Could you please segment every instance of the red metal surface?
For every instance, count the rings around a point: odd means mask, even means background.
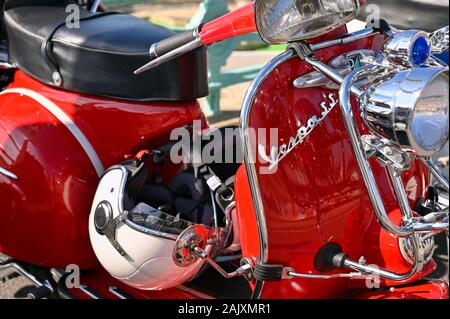
[[[259,254],[260,246],[256,216],[254,209],[251,193],[245,166],[241,165],[235,177],[235,193],[237,206],[236,208],[237,212],[241,243],[242,250],[245,252],[246,256],[251,257],[255,263],[256,262],[256,258]]]
[[[254,3],[250,3],[226,15],[207,23],[203,26],[199,35],[204,45],[208,45],[229,38],[244,34],[255,32],[257,31],[255,22],[254,11]]]
[[[314,257],[319,248],[328,242],[337,242],[353,260],[365,255],[369,264],[388,266],[391,270],[401,272],[408,267],[399,254],[396,239],[388,237],[381,229],[376,220],[339,111],[339,105],[330,112],[325,120],[316,127],[306,139],[281,161],[275,174],[258,176],[268,229],[268,253],[269,263],[293,267],[299,273],[316,273],[313,263]],[[264,81],[257,94],[250,119],[250,128],[278,128],[279,144],[287,144],[290,138],[296,135],[300,125],[305,125],[309,118],[322,113],[321,104],[331,92],[338,98],[338,92],[319,88],[295,89],[291,84],[297,77],[313,70],[297,57],[281,65]],[[266,282],[262,297],[267,298],[323,298],[345,296],[351,282],[347,279],[323,280],[297,279],[278,282]],[[243,255],[255,259],[259,254],[251,210],[250,200],[238,198],[238,207],[241,220],[241,236],[246,236],[249,243],[243,244]],[[362,48],[380,50],[384,40],[384,36],[376,36],[343,46],[338,46],[317,52],[316,57],[325,62],[342,53]],[[412,205],[426,190],[425,169],[416,163],[404,178]],[[379,182],[388,212],[398,208],[387,173],[375,160],[372,164],[376,178]],[[237,179],[237,189],[248,189],[241,172]],[[258,160],[257,171],[267,165]],[[435,266],[431,264],[426,267],[426,273]]]
[[[89,159],[77,141],[63,124],[34,99],[16,94],[5,94],[0,96],[0,166],[16,174],[20,179],[12,180],[0,174],[0,250],[10,256],[26,262],[49,267],[65,267],[69,264],[76,264],[83,268],[95,267],[98,263],[92,251],[88,235],[88,217],[98,178]],[[88,96],[62,91],[43,85],[18,70],[13,83],[7,88],[25,88],[35,91],[49,99],[74,121],[93,146],[105,168],[123,161],[125,154],[135,154],[140,150],[158,146],[167,141],[168,135],[173,128],[191,124],[193,119],[202,117],[200,107],[196,101],[175,104],[163,103],[135,103]]]
[[[449,290],[448,283],[444,281],[440,280],[424,280],[419,282],[405,286],[398,287],[387,289],[368,291],[367,290],[354,295],[355,298],[362,299],[449,299]]]
[[[364,245],[363,250],[364,255],[368,259],[367,262],[389,270],[392,270],[398,273],[406,273],[411,269],[411,265],[402,256],[399,245],[399,239],[393,235],[388,233],[380,228],[377,220],[373,218],[363,238]],[[384,279],[380,280],[382,286],[399,286],[419,280],[433,272],[436,268],[436,263],[432,260],[425,265],[422,271],[414,275],[409,279],[401,282]],[[389,213],[389,216],[396,225],[401,225],[401,213],[399,209],[395,209]],[[355,280],[351,282],[351,287],[365,287],[365,280]],[[357,260],[360,258],[355,255],[352,259]]]

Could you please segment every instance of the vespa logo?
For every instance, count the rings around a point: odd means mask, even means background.
[[[258,147],[258,152],[261,158],[269,164],[269,170],[273,169],[277,166],[279,162],[291,152],[299,145],[303,143],[305,139],[327,116],[331,112],[335,106],[339,104],[339,100],[335,97],[334,93],[331,93],[327,95],[324,94],[323,97],[326,100],[321,103],[322,112],[320,116],[315,115],[306,121],[306,125],[302,125],[298,128],[296,136],[290,137],[289,143],[281,145],[279,148],[272,146],[270,150],[270,154],[266,154],[266,149],[265,145],[259,144]]]

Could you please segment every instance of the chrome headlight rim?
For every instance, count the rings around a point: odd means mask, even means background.
[[[313,32],[309,32],[306,36],[297,37],[293,37],[282,41],[275,41],[265,32],[265,28],[261,27],[262,23],[261,18],[265,15],[259,14],[260,10],[260,6],[263,2],[268,0],[254,0],[254,7],[256,27],[259,34],[262,40],[268,44],[275,45],[280,45],[287,44],[304,40],[311,39],[315,38],[339,28],[346,24],[355,18],[359,14],[360,10],[363,6],[361,3],[361,0],[353,0],[355,7],[355,12],[339,21],[326,27],[318,29]],[[297,1],[293,0],[291,1]]]
[[[385,140],[389,140],[395,146],[404,151],[418,156],[429,157],[440,151],[447,144],[449,137],[448,124],[446,127],[445,137],[441,139],[436,143],[430,146],[426,145],[420,145],[417,141],[417,137],[413,129],[413,122],[417,107],[424,92],[438,77],[445,76],[448,90],[449,74],[449,69],[440,67],[424,67],[399,71],[385,76],[384,81],[380,81],[369,86],[362,96],[360,101],[360,105],[362,117],[366,125],[371,133]],[[449,105],[447,101],[445,117],[446,115],[448,122],[449,114]],[[447,99],[449,94],[447,89]]]

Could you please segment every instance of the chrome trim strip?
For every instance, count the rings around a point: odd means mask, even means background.
[[[84,293],[86,295],[92,299],[98,300],[102,299],[106,299],[104,297],[95,291],[91,288],[86,285],[81,284],[78,288],[78,289]]]
[[[312,52],[313,51],[315,51],[327,48],[332,46],[346,44],[374,35],[378,34],[380,33],[371,28],[367,28],[351,33],[350,33],[340,38],[332,40],[325,41],[314,44],[311,45]]]
[[[1,167],[0,168],[0,174],[1,174],[10,178],[13,179],[17,180],[18,178],[18,176],[11,172]]]
[[[59,120],[70,132],[74,136],[78,142],[82,147],[89,158],[96,172],[99,177],[104,173],[104,167],[102,163],[95,150],[87,138],[70,117],[55,104],[44,96],[34,91],[24,88],[13,88],[0,92],[0,95],[9,94],[17,94],[21,95],[26,96],[34,100],[44,107],[49,112]]]
[[[131,299],[123,293],[126,293],[119,288],[115,286],[109,286],[108,289],[109,292],[120,299],[124,300]]]
[[[182,291],[190,294],[194,296],[199,298],[208,300],[212,300],[216,299],[216,298],[205,293],[199,291],[195,289],[182,285],[178,286],[176,288]]]
[[[284,271],[284,279],[302,278],[309,279],[327,280],[332,279],[341,278],[345,278],[356,279],[354,278],[363,279],[370,277],[361,273],[341,273],[328,275],[308,274],[297,273],[291,268],[285,268]]]
[[[251,139],[249,132],[249,127],[250,117],[254,100],[261,84],[276,67],[295,56],[294,51],[289,50],[275,58],[270,62],[258,73],[247,92],[243,102],[240,118],[240,126],[242,131],[241,140],[244,150],[244,160],[252,196],[254,208],[256,216],[260,242],[260,260],[265,263],[268,261],[268,240],[267,227],[263,204],[258,181],[254,155],[252,150]]]

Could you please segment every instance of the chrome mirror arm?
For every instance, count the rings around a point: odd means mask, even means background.
[[[235,278],[236,277],[243,276],[247,278],[252,278],[252,274],[253,270],[251,265],[247,263],[242,265],[241,267],[230,273],[227,272],[210,257],[206,251],[199,247],[189,247],[198,257],[204,260],[212,267],[222,276],[227,279]]]

